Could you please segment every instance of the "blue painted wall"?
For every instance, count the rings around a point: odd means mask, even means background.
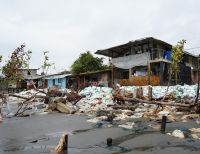
[[[59,78],[61,79],[55,78],[57,79],[48,79],[48,88],[55,86],[57,86],[61,89],[62,89],[66,88],[66,78]],[[53,80],[55,80],[55,85],[53,84]]]

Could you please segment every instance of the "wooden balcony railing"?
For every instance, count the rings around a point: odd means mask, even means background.
[[[120,85],[123,86],[143,86],[148,85],[148,76],[135,76],[130,79],[124,79],[120,80]],[[150,84],[154,86],[156,86],[160,84],[160,80],[159,76],[151,76],[150,79]]]

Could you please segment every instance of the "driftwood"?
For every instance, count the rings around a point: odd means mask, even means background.
[[[174,106],[181,107],[190,108],[194,106],[194,104],[193,103],[189,104],[181,103],[177,103],[172,101],[166,102],[157,101],[145,100],[141,98],[132,98],[124,97],[118,93],[114,93],[113,96],[114,97],[114,101],[118,103],[119,104],[125,104],[125,102],[128,102],[132,104],[144,103],[149,104],[155,104],[161,106]]]
[[[71,104],[75,105],[78,101],[82,99],[82,97],[75,92],[73,91],[69,93],[66,93],[66,97],[67,96],[66,100],[70,102],[74,102]]]
[[[15,116],[17,116],[19,114],[23,114],[24,111],[25,113],[25,107],[27,107],[29,103],[31,103],[36,97],[39,92],[37,93],[32,96],[28,98],[24,97],[25,101],[21,103],[21,105],[17,111],[14,115]],[[22,108],[24,104],[26,104],[22,112],[19,112]]]
[[[36,98],[43,98],[44,99],[48,97],[49,96],[36,95],[34,95],[30,97],[21,96],[16,94],[9,94],[9,96],[10,96],[22,99],[27,100],[29,100],[33,98],[33,96]],[[38,91],[38,93],[39,93],[39,92]]]
[[[187,107],[191,107],[195,104],[183,104],[171,102],[163,102],[153,101],[145,100],[137,98],[129,98],[123,97],[124,101],[127,101],[133,104],[140,103],[153,104],[167,106],[174,106]]]

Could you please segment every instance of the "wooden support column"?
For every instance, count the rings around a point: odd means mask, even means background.
[[[200,56],[199,54],[198,61],[198,65],[197,63],[198,67],[197,65],[198,69],[198,79],[197,90],[196,95],[195,104],[197,104],[199,96],[199,92],[200,80]]]
[[[114,82],[114,65],[112,63],[112,85]]]
[[[131,79],[132,75],[132,68],[130,68],[129,71],[129,81]]]
[[[160,75],[159,73],[160,79],[160,85],[164,84],[163,83],[163,77],[164,73],[163,66],[163,62],[161,60],[160,65]]]
[[[150,63],[148,63],[148,85],[151,85],[151,78],[150,80],[151,74],[151,70]]]
[[[114,84],[114,67],[113,62],[111,68],[112,66],[112,84]],[[112,59],[113,57],[113,50],[112,52]]]
[[[79,91],[81,87],[80,86],[80,76],[79,76],[75,79],[77,79],[78,88],[77,86],[78,90]]]
[[[151,102],[152,98],[152,87],[150,85],[148,88],[148,100],[150,100]]]

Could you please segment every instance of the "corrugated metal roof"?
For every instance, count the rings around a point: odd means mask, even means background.
[[[63,78],[67,76],[70,76],[72,74],[64,74],[60,75],[54,75],[46,77],[43,78],[45,79],[54,79]]]

